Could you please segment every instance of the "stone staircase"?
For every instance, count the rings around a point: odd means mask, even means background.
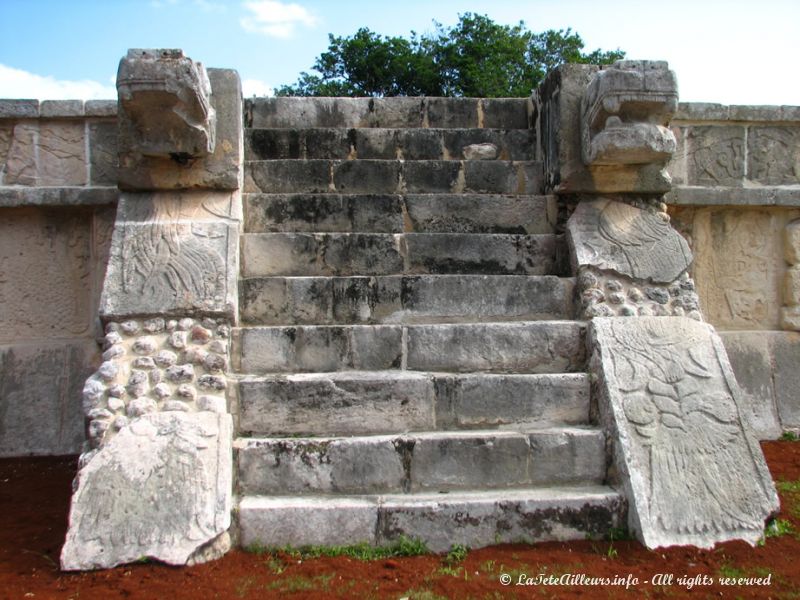
[[[623,500],[606,484],[606,434],[591,422],[583,322],[573,320],[573,279],[567,275],[564,239],[555,233],[556,199],[542,195],[542,164],[532,160],[536,133],[530,126],[528,101],[429,98],[345,99],[255,99],[246,103],[244,226],[241,248],[240,327],[234,334],[234,366],[238,373],[238,435],[235,444],[241,544],[246,545],[388,543],[403,535],[424,540],[432,550],[442,551],[457,543],[475,547],[501,542],[583,538],[602,535],[625,522]]]

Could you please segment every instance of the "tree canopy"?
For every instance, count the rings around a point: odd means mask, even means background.
[[[621,50],[583,52],[584,43],[580,36],[570,29],[537,33],[530,32],[523,21],[513,26],[497,24],[485,15],[465,13],[452,28],[435,22],[433,32],[420,35],[412,31],[409,38],[383,36],[363,27],[347,38],[329,34],[329,48],[316,59],[312,68],[316,73],[303,72],[295,84],[281,86],[275,93],[280,96],[413,96],[524,97],[537,87],[549,70],[563,63],[607,64],[626,56]]]

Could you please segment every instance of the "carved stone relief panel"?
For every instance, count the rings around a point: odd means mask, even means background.
[[[749,180],[766,185],[795,185],[800,184],[800,127],[751,127],[748,132],[748,164],[747,175]]]
[[[765,520],[779,509],[778,500],[760,448],[742,421],[740,389],[734,378],[721,341],[710,326],[687,318],[600,319],[590,323],[590,338],[595,353],[593,371],[599,374],[599,396],[603,420],[615,434],[614,456],[629,503],[629,525],[649,548],[687,543],[706,548],[728,539],[742,539],[754,545],[762,536]]]
[[[92,257],[91,212],[86,210],[30,209],[5,209],[0,224],[0,305],[4,306],[0,314],[0,341],[74,337],[90,333],[93,322],[92,299]]]
[[[101,314],[108,319],[142,315],[222,314],[232,318],[236,313],[236,283],[238,264],[239,205],[233,193],[188,193],[124,194],[120,200],[101,306]]]
[[[714,126],[691,127],[688,133],[688,158],[687,165],[689,185],[702,186],[741,186],[744,177],[745,155],[745,127],[735,126],[718,127]]]
[[[703,312],[709,322],[722,329],[739,330],[780,329],[783,276],[786,267],[783,260],[782,233],[787,213],[763,209],[742,210],[738,209],[709,208],[695,210],[692,226],[693,247],[695,252],[694,276],[700,296]]]

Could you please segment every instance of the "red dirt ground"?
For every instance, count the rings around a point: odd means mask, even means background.
[[[582,598],[800,598],[800,533],[769,537],[764,545],[754,548],[739,542],[720,545],[711,552],[679,547],[650,553],[635,541],[551,543],[533,546],[505,545],[470,551],[463,562],[448,563],[441,555],[362,561],[343,557],[306,559],[285,555],[257,554],[234,551],[218,561],[190,568],[174,568],[156,564],[140,564],[92,573],[60,573],[56,564],[65,533],[71,482],[77,464],[74,458],[0,459],[0,599],[67,599],[84,600],[122,598],[178,600],[296,598],[344,598],[407,599]],[[779,485],[782,505],[781,519],[791,522],[796,532],[800,532],[800,442],[764,442],[762,446],[776,482],[798,482],[791,490]],[[575,585],[516,585],[540,574],[557,577],[568,575],[638,581],[626,591],[625,586]],[[770,576],[770,585],[720,585],[720,577],[761,578]],[[681,577],[707,577],[713,584],[689,586]],[[510,586],[500,583],[504,573],[512,579]],[[655,578],[659,574],[674,576],[672,581]]]

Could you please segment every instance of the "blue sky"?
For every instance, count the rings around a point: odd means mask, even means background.
[[[485,14],[499,23],[515,24],[522,19],[532,32],[570,27],[584,38],[588,50],[622,48],[630,58],[666,59],[677,73],[682,100],[746,104],[800,104],[800,74],[797,66],[800,53],[800,2],[796,0],[727,1],[705,0],[669,0],[655,1],[597,0],[399,0],[385,1],[313,0],[0,0],[0,97],[73,98],[112,98],[116,96],[113,82],[119,60],[130,47],[177,47],[208,66],[238,69],[247,95],[262,95],[281,84],[294,82],[301,70],[309,70],[316,56],[327,48],[327,34],[350,35],[363,25],[385,35],[407,35],[412,29],[421,33],[432,29],[432,20],[452,25],[465,11]]]

